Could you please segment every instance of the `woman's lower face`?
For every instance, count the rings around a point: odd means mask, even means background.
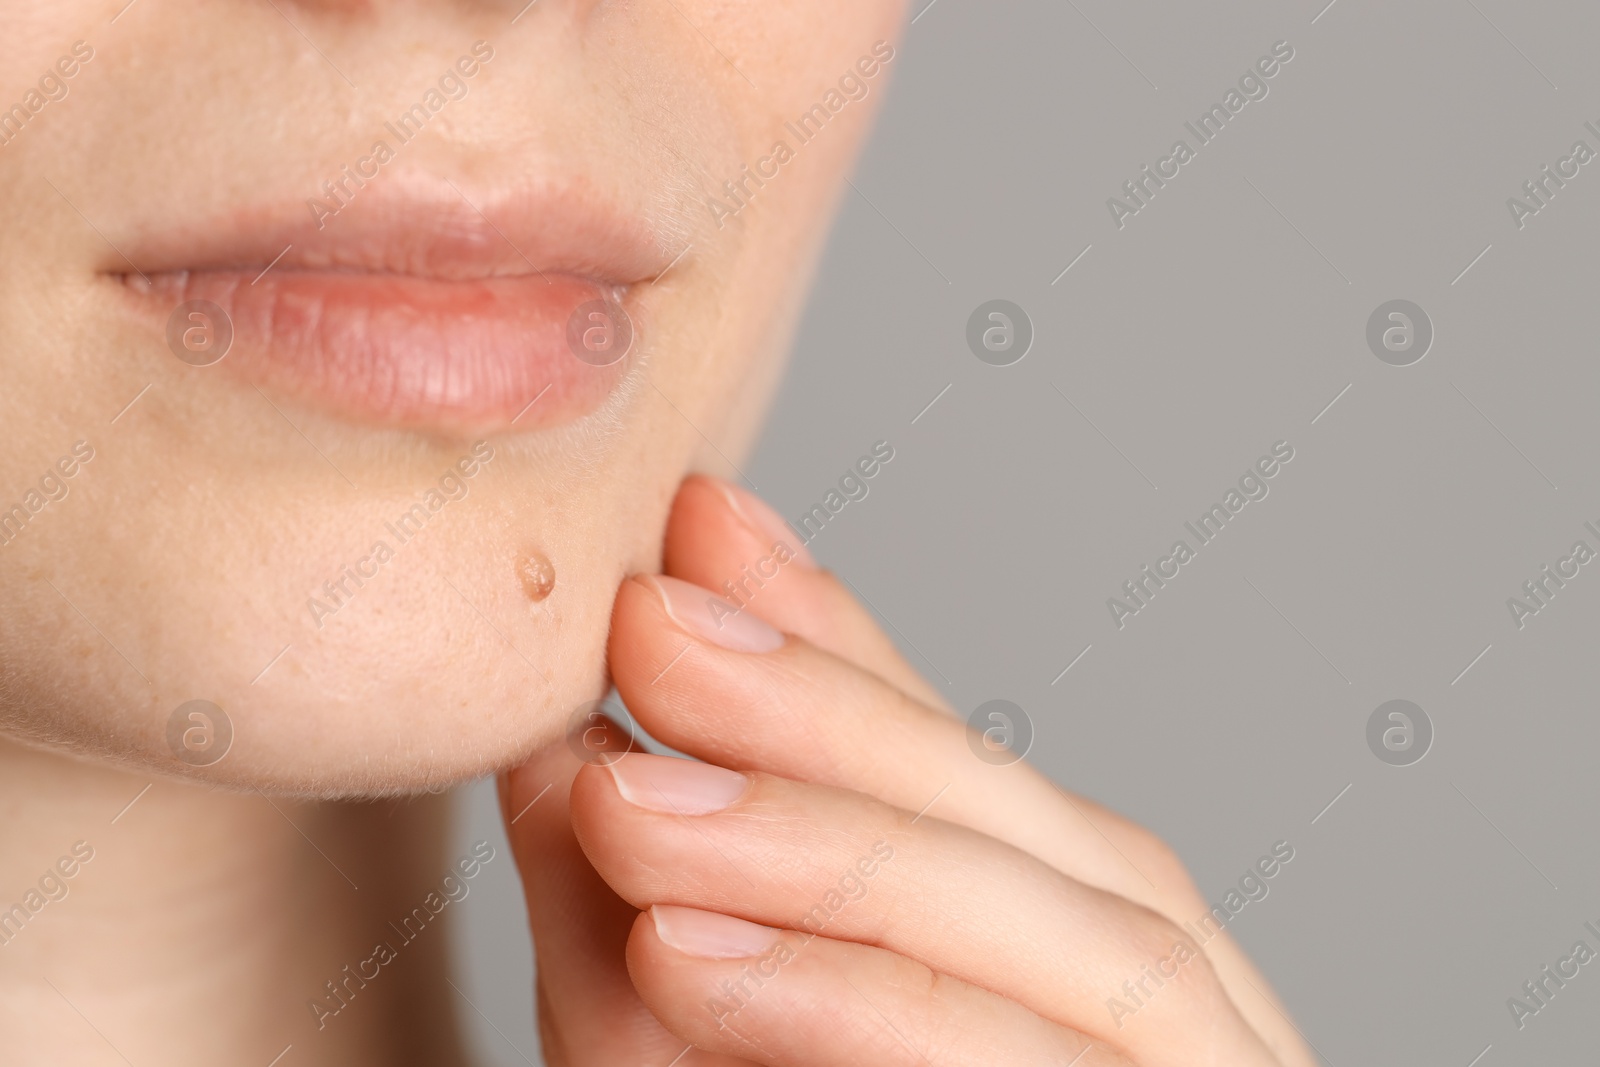
[[[305,3],[9,4],[0,45],[0,339],[0,599],[0,732],[24,740],[238,786],[332,796],[415,791],[494,771],[555,740],[605,687],[604,640],[618,582],[656,564],[666,511],[683,473],[699,466],[728,475],[754,433],[839,188],[893,59],[898,0],[835,0],[801,6],[676,3]],[[216,731],[231,732],[224,758],[213,759]]]

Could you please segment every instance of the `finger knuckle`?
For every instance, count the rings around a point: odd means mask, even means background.
[[[1162,983],[1174,985],[1200,999],[1209,1001],[1223,988],[1219,973],[1199,942],[1187,929],[1152,909],[1140,908],[1134,934],[1133,965],[1140,973],[1154,972]]]
[[[1125,822],[1118,830],[1122,848],[1156,888],[1163,912],[1169,915],[1191,916],[1206,910],[1205,902],[1187,865],[1175,848],[1148,828],[1132,822]]]

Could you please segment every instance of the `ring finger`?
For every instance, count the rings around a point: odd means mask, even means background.
[[[712,912],[659,904],[637,919],[628,948],[629,971],[645,1003],[670,1031],[696,1047],[742,1056],[779,1067],[845,1067],[862,1063],[951,1067],[992,1067],[993,1063],[1071,1065],[1075,1067],[1131,1067],[1131,1063],[1109,1046],[1043,1019],[1014,1002],[972,985],[940,974],[903,956],[870,946],[783,931]]]

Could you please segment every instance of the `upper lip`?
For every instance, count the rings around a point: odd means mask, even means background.
[[[324,217],[319,229],[307,202],[260,204],[209,218],[137,235],[124,250],[137,275],[208,271],[289,271],[388,274],[452,281],[523,275],[565,274],[619,287],[656,277],[671,264],[675,253],[664,246],[647,216],[629,210],[592,183],[528,179],[488,188],[452,178],[414,174],[382,175],[357,192],[337,214]]]

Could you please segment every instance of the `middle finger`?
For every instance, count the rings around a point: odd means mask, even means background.
[[[1211,1034],[1218,1061],[1244,1065],[1269,1062],[1259,1042],[1233,1010],[1205,959],[1195,950],[1145,1001],[1136,1027],[1108,1011],[1108,998],[1121,995],[1124,981],[1146,982],[1152,961],[1170,957],[1186,936],[1156,913],[1064,875],[1024,852],[966,828],[901,811],[861,794],[758,774],[744,775],[690,761],[634,754],[605,767],[584,767],[572,788],[574,827],[589,859],[614,890],[637,909],[665,903],[713,911],[755,922],[883,948],[1010,999],[1060,1024],[1124,1048],[1140,1063],[1187,1063],[1195,1050],[1164,1035]]]

